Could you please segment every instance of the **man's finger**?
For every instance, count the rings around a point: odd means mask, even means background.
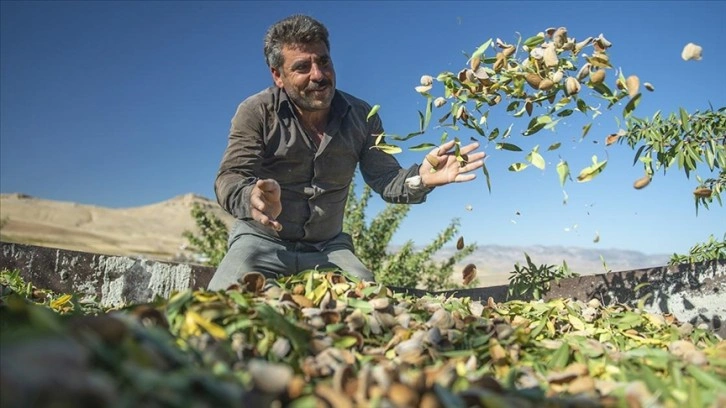
[[[261,190],[266,193],[279,191],[280,189],[279,185],[275,180],[271,179],[262,179],[257,181],[256,186]]]
[[[479,143],[477,142],[475,142],[461,148],[460,150],[461,154],[467,154],[475,150],[479,147]]]
[[[440,161],[433,151],[432,153],[427,154],[425,157],[426,161],[434,168],[438,167],[440,163]]]

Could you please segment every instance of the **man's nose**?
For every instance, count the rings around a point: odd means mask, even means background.
[[[311,68],[310,75],[310,79],[314,81],[316,81],[320,80],[324,78],[324,74],[323,71],[317,63],[313,63]]]

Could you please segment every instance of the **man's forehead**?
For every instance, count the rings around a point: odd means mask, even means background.
[[[329,52],[327,46],[321,42],[315,43],[307,43],[285,44],[282,49],[282,53],[287,56],[293,57],[293,58],[297,56],[304,57],[311,55],[315,55],[320,57],[325,56],[329,56]]]

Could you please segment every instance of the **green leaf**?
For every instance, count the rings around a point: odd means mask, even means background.
[[[569,97],[564,97],[556,103],[552,110],[556,111],[559,110],[570,103],[570,101],[571,101]]]
[[[680,108],[679,113],[680,115],[681,125],[684,130],[684,131],[688,131],[689,127],[689,116],[687,112],[684,108]]]
[[[581,170],[581,171],[577,178],[579,182],[587,182],[592,180],[596,176],[600,174],[604,169],[607,163],[607,159],[601,162],[597,162],[597,156],[595,155],[592,157],[593,165],[587,167]]]
[[[380,145],[372,146],[371,149],[378,149],[386,153],[391,154],[395,154],[400,153],[403,151],[400,147],[392,145],[382,144],[378,144]]]
[[[484,43],[473,53],[471,57],[467,62],[467,64],[474,58],[479,57],[482,55],[491,44],[492,43],[492,39],[490,39]]]
[[[712,374],[705,371],[693,365],[690,364],[686,366],[686,369],[691,376],[702,385],[707,389],[717,390],[720,393],[726,393],[726,383],[718,378]]]
[[[446,407],[455,408],[464,408],[468,406],[462,399],[462,398],[455,394],[451,391],[438,383],[434,383],[433,388],[437,398],[440,402],[442,406]]]
[[[560,117],[566,117],[571,115],[574,111],[575,110],[570,109],[566,109],[557,113],[557,116]]]
[[[422,129],[420,130],[424,131],[428,126],[431,118],[433,105],[433,97],[428,95],[427,100],[427,104],[426,109],[425,118]]]
[[[349,307],[360,310],[363,314],[370,314],[374,310],[372,305],[368,301],[360,299],[354,298],[349,298],[347,301]]]
[[[637,151],[634,157],[633,165],[635,165],[637,162],[645,147],[645,145],[642,145]]]
[[[613,94],[609,87],[603,83],[598,83],[591,88],[595,90],[595,91],[604,96],[607,98],[609,98],[613,96]]]
[[[552,144],[548,147],[547,151],[553,151],[558,149],[559,147],[560,149],[561,143],[559,142],[557,142]]]
[[[510,171],[518,172],[523,170],[527,168],[528,166],[528,164],[520,162],[518,162],[510,165],[508,169]]]
[[[482,170],[485,176],[487,187],[490,194],[491,192],[491,188],[490,175],[485,163],[482,166]]]
[[[634,97],[630,100],[624,109],[623,113],[623,117],[627,118],[628,117],[632,114],[633,110],[639,105],[641,98],[642,94],[640,93]]]
[[[589,110],[589,107],[586,102],[582,99],[577,98],[577,107],[580,112],[585,113]]]
[[[302,352],[307,351],[310,333],[304,329],[293,324],[283,315],[279,313],[270,305],[263,303],[256,306],[257,315],[264,323],[268,327],[274,331],[277,335],[282,336],[290,340],[291,344],[295,350]]]
[[[374,105],[368,114],[366,120],[367,121],[373,116],[377,113],[380,108],[380,105],[376,104],[377,105]]]
[[[533,36],[531,37],[530,37],[524,41],[523,45],[528,47],[531,49],[541,44],[546,40],[543,36]]]
[[[542,115],[531,120],[528,126],[528,129],[523,132],[523,136],[529,136],[536,133],[552,122],[552,119],[547,115]]]
[[[414,132],[410,133],[405,136],[392,135],[388,135],[392,140],[401,141],[406,141],[416,136],[418,136],[424,134],[423,130],[418,132]]]
[[[507,143],[497,143],[495,147],[498,150],[518,151],[522,151],[522,149],[518,146],[513,144]]]
[[[433,148],[437,146],[431,143],[423,143],[409,148],[409,150],[414,151],[419,151],[428,150]]]
[[[592,123],[589,123],[584,126],[583,127],[582,138],[584,139],[589,132],[590,129],[592,125]]]
[[[540,170],[544,170],[545,168],[545,161],[543,157],[538,153],[538,146],[537,146],[526,156],[526,160],[528,161],[534,166],[540,169]]]
[[[543,129],[552,130],[554,129],[556,125],[562,119],[558,119],[556,120],[551,121],[547,123],[546,123]]]
[[[499,128],[495,128],[490,134],[488,138],[489,141],[496,139],[499,134]]]
[[[555,369],[561,369],[567,366],[570,358],[570,346],[566,343],[564,343],[554,352],[549,360],[548,366]]]
[[[314,287],[314,274],[312,271],[307,273],[307,278],[305,288],[305,293],[310,293],[313,291]]]
[[[570,177],[570,173],[569,166],[567,162],[561,159],[556,168],[559,178],[561,186],[564,187],[566,180],[566,179]]]
[[[519,117],[523,116],[526,111],[526,106],[525,106],[520,109],[520,110],[513,114],[511,115],[514,117]]]
[[[334,346],[337,348],[341,348],[348,349],[353,346],[358,342],[358,339],[354,337],[350,336],[344,336],[340,338],[339,338],[334,341]]]

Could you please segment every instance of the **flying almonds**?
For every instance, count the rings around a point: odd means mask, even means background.
[[[465,285],[469,285],[475,278],[476,277],[477,271],[476,265],[472,264],[468,264],[463,270],[462,272],[463,278],[463,284]]]
[[[636,189],[640,189],[644,188],[650,184],[651,180],[651,176],[650,175],[646,175],[635,181],[633,187]]]
[[[685,45],[682,51],[681,56],[684,61],[694,60],[698,61],[702,59],[702,47],[693,43],[689,43]]]

